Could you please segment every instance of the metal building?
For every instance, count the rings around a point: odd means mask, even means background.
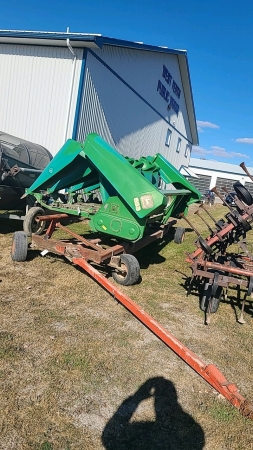
[[[186,51],[153,46],[83,33],[68,33],[0,30],[0,127],[2,131],[39,144],[45,147],[54,155],[69,137],[82,142],[88,133],[96,132],[123,154],[137,158],[143,155],[153,155],[158,152],[162,154],[176,167],[188,166],[192,145],[199,145],[187,55]]]
[[[233,185],[236,181],[240,181],[249,191],[253,196],[253,183],[240,166],[238,165],[228,163],[209,160],[195,158],[191,158],[189,165],[184,174],[187,178],[200,192],[204,194],[206,190],[210,189],[216,186],[220,192],[224,194],[223,187],[224,187],[230,192],[234,191]],[[253,167],[248,167],[249,173],[253,175]],[[190,175],[195,174],[195,177]],[[188,176],[186,175],[189,170]]]

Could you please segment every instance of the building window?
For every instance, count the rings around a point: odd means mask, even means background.
[[[170,144],[172,131],[169,129],[168,128],[167,132],[165,144],[167,146],[171,145]]]
[[[182,139],[180,138],[178,138],[177,146],[176,151],[178,154],[180,151],[181,143]]]
[[[186,144],[185,153],[185,154],[186,159],[189,155],[190,157],[190,148],[189,144]]]

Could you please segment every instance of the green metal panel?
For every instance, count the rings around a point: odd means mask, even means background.
[[[87,136],[84,146],[84,152],[92,163],[112,186],[120,197],[128,204],[131,210],[135,212],[138,217],[142,218],[158,212],[163,209],[167,199],[144,177],[121,155],[108,144],[97,134],[91,134]]]
[[[44,190],[51,192],[71,186],[80,182],[92,172],[92,165],[90,168],[88,161],[85,160],[85,156],[83,153],[82,155],[83,145],[73,140],[69,139],[60,150],[29,189],[25,192],[29,194]]]
[[[160,175],[165,183],[169,184],[170,182],[177,189],[188,189],[191,194],[188,200],[188,207],[192,203],[201,200],[201,194],[193,185],[189,183],[183,175],[159,153],[153,157],[154,158],[149,157],[154,164],[155,162],[160,169]]]
[[[93,171],[102,175],[106,183],[114,188],[114,193],[119,195],[140,218],[146,217],[162,210],[166,203],[166,198],[121,155],[102,139],[101,137],[94,133],[87,136],[84,146],[72,140],[68,140],[32,186],[26,192],[30,194],[37,191],[46,190],[49,192],[69,187],[80,183]],[[102,183],[102,189],[106,188]]]
[[[119,197],[115,196],[113,197],[109,197],[107,201],[101,207],[97,213],[92,217],[90,222],[90,226],[93,231],[97,231],[109,234],[113,236],[130,240],[136,240],[142,237],[145,231],[146,219],[141,219],[134,214],[130,211],[128,205],[123,202]]]
[[[92,230],[129,240],[138,240],[144,235],[148,221],[166,223],[171,216],[178,217],[181,212],[186,213],[190,204],[200,200],[201,195],[165,158],[158,154],[153,157],[143,157],[138,160],[124,157],[120,154],[99,136],[93,133],[87,136],[85,143],[81,144],[72,140],[68,140],[31,187],[25,192],[32,194],[43,203],[43,192],[52,193],[67,187],[70,193],[76,190],[83,189],[87,192],[98,189],[102,199],[102,205],[95,208],[85,204],[82,209],[76,208],[75,213],[73,208],[68,213],[89,218]],[[174,189],[163,191],[158,188],[160,180],[173,185]],[[56,205],[57,211],[64,211],[69,210],[65,205]]]

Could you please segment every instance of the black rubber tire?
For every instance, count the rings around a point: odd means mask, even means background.
[[[124,272],[118,271],[113,271],[112,274],[113,279],[119,284],[127,286],[132,285],[138,282],[140,275],[140,268],[138,260],[133,255],[129,254],[122,254],[120,258],[120,263],[122,268],[124,268]]]
[[[240,182],[236,182],[233,186],[236,193],[239,199],[249,206],[252,205],[253,201],[253,199],[250,193]]]
[[[210,255],[213,254],[213,250],[212,249],[207,243],[200,235],[198,239],[201,249],[206,252],[206,253]]]
[[[45,211],[40,207],[33,207],[31,208],[30,208],[24,219],[23,224],[23,229],[27,236],[31,236],[33,234],[39,235],[43,234],[46,225],[45,221],[40,222],[36,222],[35,218],[41,215],[45,215]]]
[[[185,228],[177,227],[179,228],[176,228],[174,236],[174,242],[177,244],[182,244],[183,240],[184,242],[185,232]]]
[[[25,232],[23,231],[16,231],[13,236],[11,252],[11,256],[12,260],[17,262],[21,262],[26,260],[28,247],[27,236]]]
[[[220,219],[222,220],[219,220],[214,224],[218,227],[216,228],[222,229],[225,223],[224,220]]]
[[[204,291],[201,300],[200,304],[200,308],[203,312],[212,313],[216,313],[219,307],[220,302],[222,293],[222,287],[218,286],[216,290],[215,296],[212,296],[212,290],[213,288],[212,283],[206,282],[204,286]]]

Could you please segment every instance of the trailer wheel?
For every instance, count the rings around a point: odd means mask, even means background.
[[[30,208],[24,219],[23,224],[23,229],[27,236],[31,236],[32,234],[33,233],[39,235],[43,234],[44,228],[45,230],[46,223],[45,221],[39,222],[36,221],[36,217],[45,214],[45,211],[40,207],[33,207],[31,208]]]
[[[177,244],[182,244],[183,240],[184,242],[185,232],[185,228],[181,228],[179,227],[177,228],[176,228],[174,236],[174,242]]]
[[[17,262],[21,262],[26,260],[28,247],[27,236],[25,232],[21,231],[18,231],[14,233],[12,242],[11,255],[12,260]]]
[[[216,272],[214,278],[213,283],[207,282],[206,283],[205,282],[203,295],[200,304],[200,308],[203,312],[212,313],[216,313],[219,307],[220,302],[222,293],[222,287],[216,284],[216,280],[219,274],[220,273]]]
[[[139,280],[140,274],[140,267],[137,259],[133,255],[129,254],[122,254],[120,258],[120,266],[121,270],[113,271],[112,274],[113,279],[119,284],[127,286],[135,284]]]
[[[200,235],[198,239],[201,249],[210,255],[214,252],[213,251],[212,249],[207,243]]]
[[[253,201],[253,199],[250,193],[240,182],[236,182],[233,186],[236,193],[239,199],[249,206],[252,205]]]

